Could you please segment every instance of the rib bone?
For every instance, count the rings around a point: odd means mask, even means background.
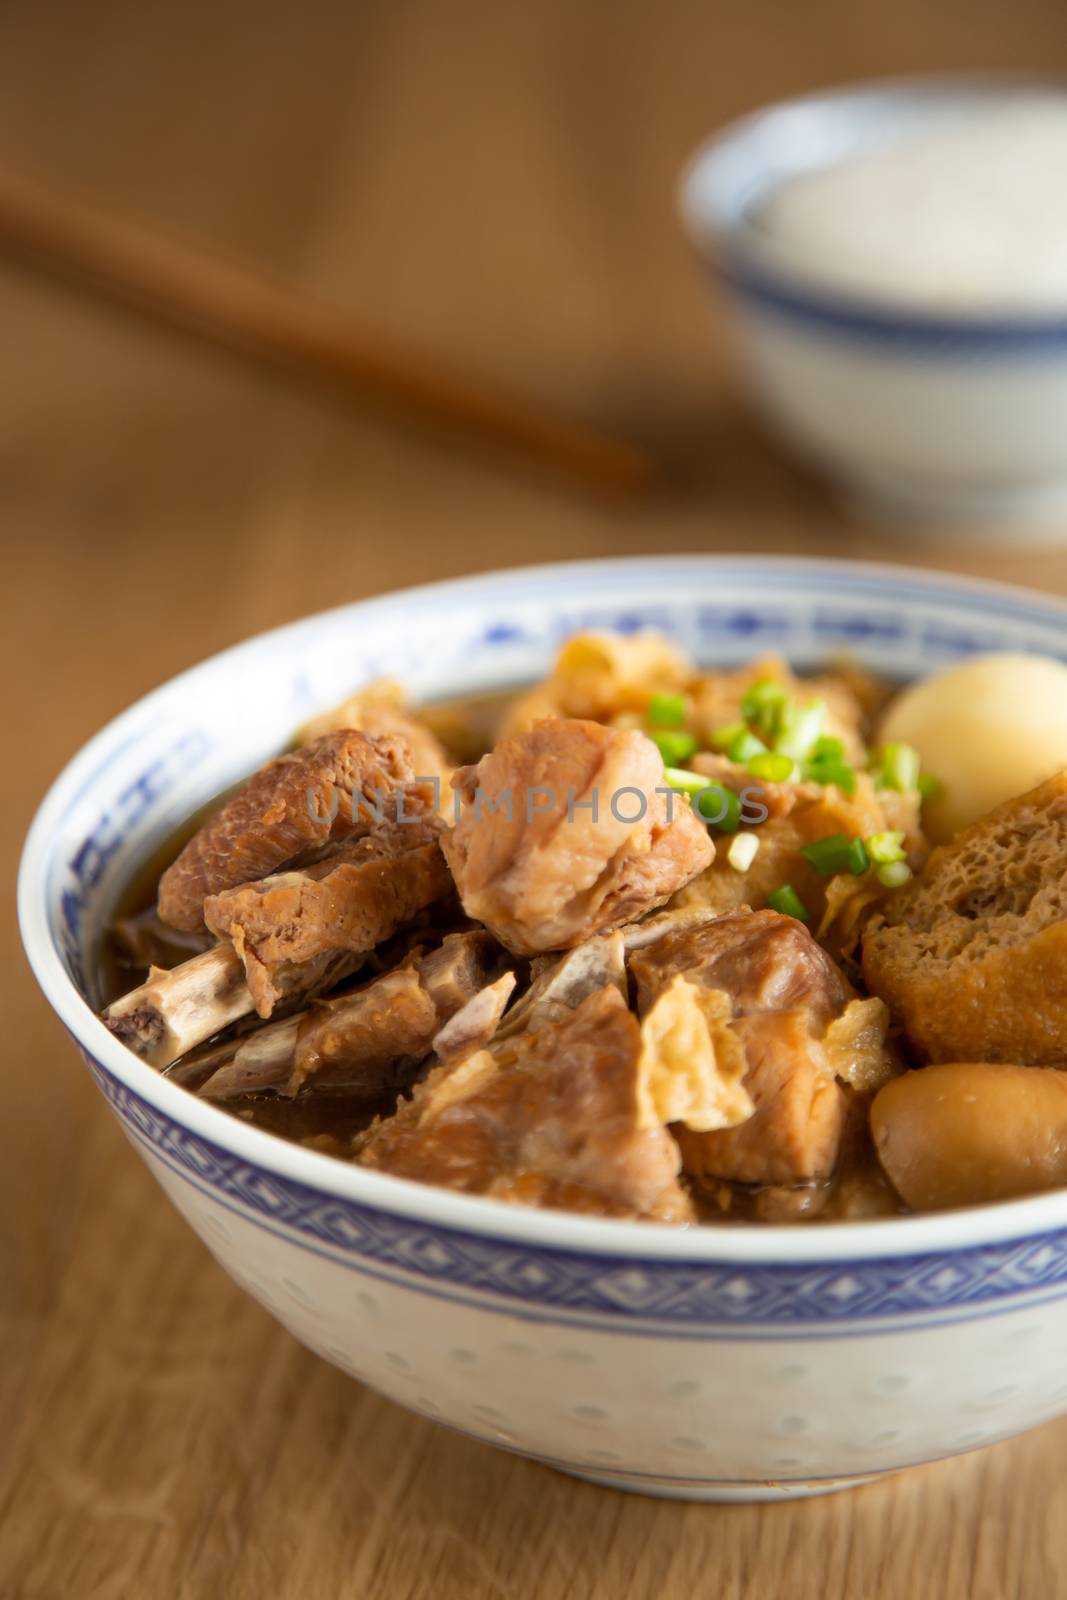
[[[483,932],[449,936],[437,950],[378,977],[350,993],[318,1003],[298,1015],[263,1027],[244,1039],[221,1046],[200,1060],[180,1065],[172,1075],[205,1098],[221,1100],[264,1091],[293,1096],[305,1087],[317,1092],[365,1092],[369,1099],[405,1086],[451,1019],[458,1023],[465,1014],[473,1027],[476,1015],[471,1009],[486,993],[494,996],[476,1013],[484,1031],[494,1010],[499,1017],[515,982],[512,974],[487,988],[485,983],[498,963],[499,951]]]
[[[254,1009],[242,964],[231,944],[221,943],[171,970],[152,968],[147,982],[113,1003],[103,1014],[103,1020],[112,1033],[149,1064],[160,1069]]]
[[[170,970],[152,969],[147,982],[111,1004],[101,1015],[106,1027],[152,1067],[163,1069],[233,1023],[256,1011],[242,962],[231,943],[225,941]],[[361,956],[328,954],[290,971],[286,996],[307,995],[352,973],[361,963]]]
[[[495,1035],[516,983],[514,972],[506,972],[493,983],[483,988],[454,1013],[434,1037],[432,1042],[434,1051],[440,1060],[449,1060],[461,1055],[466,1055],[485,1047]]]
[[[523,1032],[531,1032],[561,1019],[591,994],[606,986],[612,985],[625,995],[626,980],[623,935],[617,930],[608,934],[597,935],[560,956],[545,957],[534,963],[534,981],[509,1013],[498,1032],[498,1039],[511,1038]]]

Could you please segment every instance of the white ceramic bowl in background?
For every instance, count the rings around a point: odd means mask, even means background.
[[[827,1226],[672,1229],[527,1210],[437,1190],[343,1164],[250,1127],[162,1078],[117,1043],[92,1013],[94,949],[121,886],[189,812],[279,749],[294,726],[380,672],[406,678],[419,697],[526,681],[543,671],[560,639],[578,627],[663,627],[703,663],[734,663],[776,649],[803,667],[847,647],[875,670],[903,679],[982,649],[1036,649],[1061,656],[1067,646],[1067,606],[1039,596],[928,573],[844,563],[681,557],[529,569],[415,590],[329,612],[245,643],[175,679],[111,723],[74,758],[45,799],[26,844],[19,885],[20,922],[34,972],[126,1132],[164,1189],[231,1276],[315,1352],[400,1403],[482,1439],[610,1485],[693,1499],[768,1499],[816,1493],[985,1444],[1067,1411],[1067,1193],[953,1214]]]
[[[796,99],[757,112],[730,126],[699,149],[683,173],[679,198],[685,228],[702,258],[713,268],[734,315],[753,390],[768,418],[796,447],[830,471],[853,494],[894,516],[965,526],[972,535],[1004,528],[1067,539],[1067,305],[1059,316],[989,316],[899,305],[889,297],[820,287],[759,229],[759,204],[793,177],[878,145],[965,108],[1025,92],[1024,79],[948,78],[855,87]],[[1065,87],[1036,82],[1028,86],[1047,95]]]

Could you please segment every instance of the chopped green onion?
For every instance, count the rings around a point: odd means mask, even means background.
[[[657,693],[650,698],[646,710],[646,718],[649,728],[677,728],[682,726],[686,719],[686,698],[680,694]]]
[[[917,789],[920,772],[920,756],[913,746],[902,743],[890,743],[874,754],[871,767],[877,787],[903,792]]]
[[[866,841],[867,850],[873,862],[879,865],[889,864],[902,861],[906,855],[903,849],[904,833],[900,831],[887,831],[870,835]]]
[[[801,854],[818,874],[823,877],[830,877],[842,872],[848,868],[849,853],[852,841],[848,835],[843,832],[821,838],[801,848]]]
[[[856,790],[856,776],[855,769],[847,763],[831,755],[817,756],[803,764],[803,777],[824,786],[835,785],[851,796]]]
[[[780,783],[794,780],[798,772],[797,766],[789,756],[775,751],[765,751],[750,758],[746,764],[749,773],[766,781]]]
[[[815,742],[810,753],[811,760],[817,761],[825,758],[837,761],[844,761],[844,745],[842,740],[834,736],[821,735]]]
[[[906,861],[901,860],[879,865],[876,869],[876,875],[880,883],[887,888],[898,888],[908,881],[912,876],[912,872]]]
[[[710,781],[706,776],[684,769],[669,766],[664,768],[666,781],[672,787],[690,796],[695,811],[710,825],[725,833],[736,833],[740,824],[741,798],[731,790]]]
[[[662,728],[651,731],[648,735],[658,748],[666,766],[678,767],[696,753],[699,744],[695,736],[683,730]]]
[[[809,756],[816,742],[820,738],[825,717],[825,704],[817,699],[805,703],[788,705],[783,712],[774,746],[776,750],[797,760],[802,760]]]
[[[703,792],[694,798],[693,805],[696,812],[711,826],[723,833],[736,834],[740,825],[741,803],[739,796],[724,786],[706,784]]]
[[[870,859],[868,850],[862,837],[852,840],[847,861],[848,869],[854,876],[859,876],[866,872],[870,864]]]
[[[726,753],[729,759],[738,764],[745,764],[755,756],[765,753],[767,748],[763,741],[745,727],[737,734],[726,749]]]
[[[741,702],[741,716],[765,735],[772,735],[779,726],[785,708],[790,698],[786,687],[776,679],[765,678],[757,680],[750,685]]]
[[[822,877],[830,877],[847,871],[858,877],[867,870],[869,863],[867,850],[862,839],[852,838],[844,833],[838,833],[815,841],[801,848],[801,853],[816,872]]]
[[[727,852],[727,860],[730,866],[740,873],[746,872],[751,866],[758,852],[760,844],[759,838],[754,832],[739,833],[732,839]]]
[[[665,766],[664,774],[667,783],[672,787],[691,796],[699,794],[709,787],[709,780],[705,775],[672,766]]]
[[[747,720],[753,719],[770,707],[780,707],[789,697],[787,687],[778,679],[766,677],[752,681],[745,693],[741,703],[742,716]]]
[[[746,724],[742,721],[735,721],[712,732],[709,741],[712,749],[726,752],[738,736],[749,732]]]
[[[930,774],[920,772],[917,784],[918,791],[923,800],[929,800],[935,798],[941,791],[943,786],[937,778]]]
[[[804,903],[793,887],[788,883],[781,886],[768,895],[768,905],[778,912],[806,923],[810,920],[810,915]]]

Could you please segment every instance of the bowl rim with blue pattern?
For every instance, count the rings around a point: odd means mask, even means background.
[[[1067,1284],[1067,1191],[946,1213],[828,1224],[672,1227],[529,1209],[455,1193],[353,1166],[250,1126],[157,1074],[105,1029],[75,981],[120,887],[195,805],[283,746],[293,727],[382,668],[409,666],[416,694],[464,692],[497,682],[527,681],[574,626],[664,626],[705,665],[740,661],[776,647],[803,669],[848,646],[872,668],[902,678],[984,648],[1034,649],[1067,656],[1067,602],[1027,590],[925,569],[805,558],[683,555],[565,563],[492,573],[409,589],[320,613],[244,641],[170,680],[113,720],[74,756],[49,790],[28,833],[19,874],[19,917],[27,954],[39,984],[131,1135],[164,1156],[182,1176],[340,1247],[394,1255],[414,1233],[461,1241],[469,1253],[511,1242],[557,1262],[575,1253],[591,1261],[661,1263],[667,1269],[766,1264],[800,1279],[862,1261],[881,1262],[880,1303],[892,1306],[893,1286],[948,1251],[961,1280],[928,1290],[931,1306],[968,1302],[967,1258],[985,1285],[978,1298],[1000,1293],[987,1270],[991,1247],[1007,1246],[1013,1260],[1031,1262],[1034,1289]],[[265,673],[279,692],[261,720],[234,717],[251,682],[261,689]],[[529,1281],[511,1292],[536,1299],[541,1292]],[[715,1303],[730,1306],[725,1278]],[[432,1276],[437,1267],[429,1258],[416,1268]]]
[[[776,248],[753,220],[759,201],[792,179],[882,141],[886,128],[951,106],[1028,94],[1067,95],[1067,80],[1031,74],[989,73],[918,75],[850,84],[785,99],[741,116],[702,143],[687,161],[678,180],[677,201],[685,229],[701,256],[710,259],[722,281],[755,310],[767,311],[810,332],[886,347],[910,355],[1010,357],[1067,353],[1067,302],[1060,313],[1040,310],[1011,313],[923,306],[874,289],[821,284],[811,272],[792,268],[787,249]]]

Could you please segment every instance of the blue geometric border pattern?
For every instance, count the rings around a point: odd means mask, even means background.
[[[606,1314],[621,1321],[650,1318],[676,1326],[833,1324],[893,1315],[902,1317],[988,1305],[1067,1283],[1067,1231],[950,1252],[828,1264],[778,1262],[741,1266],[624,1258],[522,1245],[398,1216],[316,1190],[248,1162],[170,1120],[122,1084],[82,1049],[85,1059],[109,1101],[140,1138],[222,1200],[330,1248],[331,1252],[453,1287],[471,1289],[533,1307]]]

